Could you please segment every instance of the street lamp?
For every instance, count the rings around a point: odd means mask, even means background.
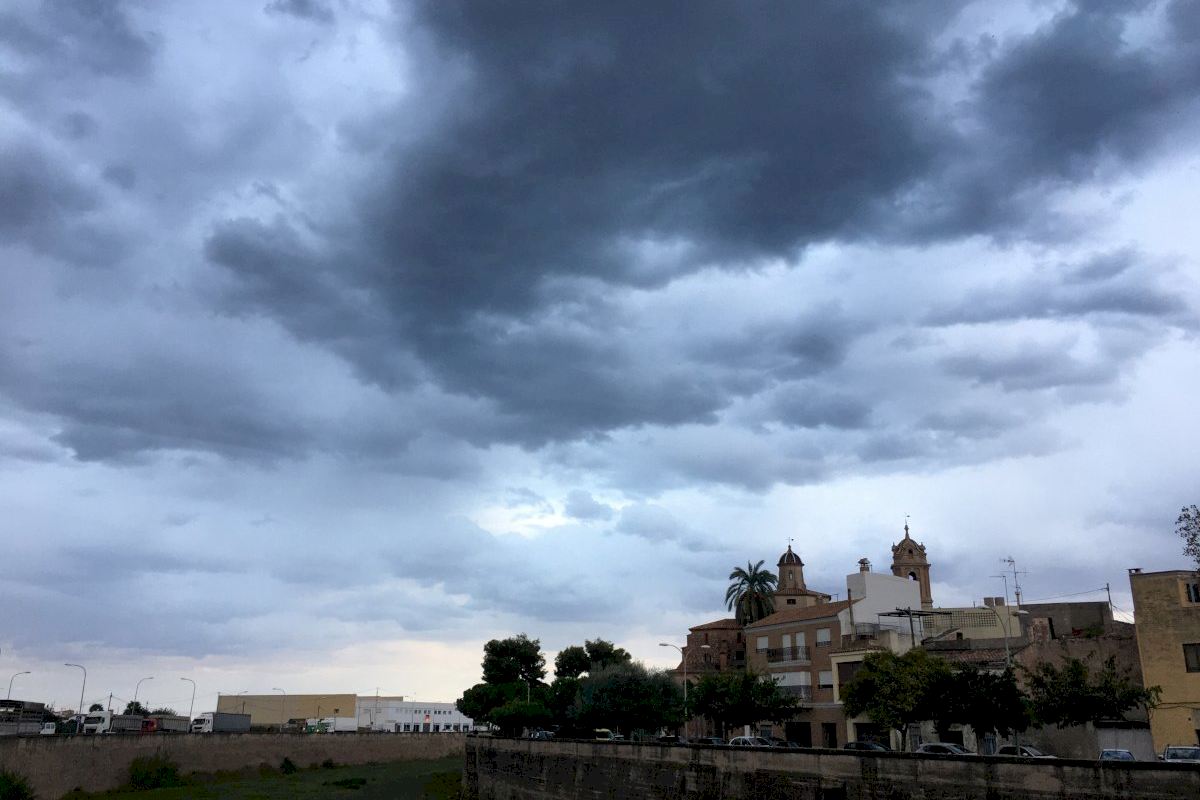
[[[279,691],[282,693],[281,700],[281,714],[280,731],[282,732],[286,719],[286,693],[282,688],[273,687],[272,691]]]
[[[674,648],[680,653],[683,670],[683,695],[685,719],[685,736],[687,735],[689,728],[688,724],[690,720],[688,704],[688,687],[687,666],[686,659],[683,648],[677,645],[666,643],[659,643],[659,646]],[[701,649],[711,649],[710,645],[705,644],[700,646]]]
[[[1004,632],[1004,643],[1006,670],[1011,671],[1013,666],[1011,651],[1009,643],[1010,631],[1009,623],[1004,621],[994,605],[985,605],[984,607],[992,611]],[[1017,755],[1020,755],[1020,746],[1019,731],[1014,731],[1014,739]],[[1018,609],[1008,616],[1011,621],[1011,616],[1029,616],[1029,611]]]
[[[245,712],[245,700],[243,699],[241,703],[241,713],[244,714]],[[249,692],[245,690],[235,694],[235,696],[241,696]]]
[[[133,699],[133,704],[136,706],[138,702],[138,696],[140,688],[141,683],[145,681],[154,679],[152,675],[141,679],[137,682]]]
[[[86,668],[81,665],[68,663],[64,666],[80,668],[83,672],[83,681],[81,687],[81,693],[78,714],[78,720],[76,730],[76,734],[81,734],[84,714],[83,711],[84,696],[86,685],[86,679],[87,675]]]
[[[8,687],[8,692],[5,699],[11,699],[11,693],[13,681],[16,677],[20,675],[31,674],[31,671],[23,671],[14,674],[10,679]]]
[[[188,682],[192,684],[192,694],[188,717],[189,723],[189,729],[190,731],[191,721],[193,717],[195,696],[196,692],[196,684],[194,680],[185,677],[181,677],[180,680]]]

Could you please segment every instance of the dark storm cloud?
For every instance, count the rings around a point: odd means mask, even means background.
[[[319,0],[274,0],[263,8],[269,14],[282,14],[323,24],[330,24],[335,20],[331,7]]]
[[[154,35],[136,28],[119,0],[96,0],[80,3],[69,0],[46,0],[37,4],[33,13],[21,17],[14,11],[0,12],[0,43],[33,62],[46,74],[60,76],[75,70],[112,77],[136,77],[146,74],[151,68],[156,50]]]

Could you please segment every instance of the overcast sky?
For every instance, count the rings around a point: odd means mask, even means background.
[[[451,701],[478,678],[482,641],[524,630],[552,651],[600,635],[664,665],[690,625],[718,618],[730,568],[779,556],[793,537],[811,585],[836,594],[864,555],[885,570],[907,514],[932,559],[935,601],[961,605],[1001,591],[1002,557],[1016,558],[1028,600],[1112,585],[1117,607],[1129,608],[1126,569],[1185,567],[1173,524],[1180,505],[1200,502],[1197,419],[1200,225],[1200,3],[691,2],[491,3],[290,0],[187,3],[6,0],[0,16],[0,669],[21,671],[13,696],[78,703],[78,662],[90,668],[87,700],[130,697],[143,676],[142,698],[186,708],[189,676],[200,683],[197,711],[212,707],[216,691],[375,691]]]

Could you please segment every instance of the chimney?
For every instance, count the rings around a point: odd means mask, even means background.
[[[986,607],[994,607],[994,603],[995,597],[983,597],[983,605]]]
[[[1129,574],[1139,574],[1142,572],[1142,568],[1129,568],[1128,570]]]
[[[993,597],[993,605],[996,607],[1003,607],[1007,604],[1005,598],[1001,596]]]
[[[871,571],[871,565],[869,559],[864,557],[858,561],[860,573],[866,573]]]

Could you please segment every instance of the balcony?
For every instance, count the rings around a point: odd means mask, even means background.
[[[802,701],[809,702],[812,700],[812,687],[799,685],[778,685],[780,692],[797,698]]]
[[[791,647],[771,648],[759,648],[756,652],[766,655],[768,663],[801,662],[809,662],[810,658],[809,649],[805,646],[789,646]]]

